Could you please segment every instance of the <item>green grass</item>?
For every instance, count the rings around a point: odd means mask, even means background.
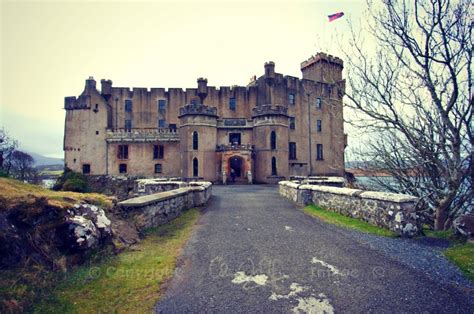
[[[438,231],[431,230],[427,229],[423,229],[423,234],[424,232],[425,236],[433,238],[444,239],[448,240],[454,237],[452,236],[454,235],[452,230]]]
[[[163,283],[170,279],[176,266],[177,259],[190,235],[194,225],[200,214],[199,210],[191,209],[169,224],[148,230],[145,239],[133,248],[95,264],[83,266],[72,272],[53,290],[50,296],[34,307],[34,312],[47,313],[57,313],[72,312],[77,313],[104,312],[152,312],[154,305],[161,296]]]
[[[474,243],[467,243],[460,245],[456,245],[447,249],[444,253],[447,258],[461,269],[466,276],[471,280],[474,281]]]
[[[379,236],[392,237],[397,237],[398,234],[390,230],[375,226],[368,223],[364,221],[358,219],[345,216],[335,212],[329,211],[325,209],[314,205],[310,205],[304,208],[304,212],[310,215],[318,218],[326,222],[339,226],[360,231],[366,233],[374,234]]]

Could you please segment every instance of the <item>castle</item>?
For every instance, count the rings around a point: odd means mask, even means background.
[[[342,176],[344,172],[344,149],[346,145],[346,137],[343,130],[343,115],[342,100],[346,83],[342,78],[343,63],[341,59],[321,52],[301,63],[302,79],[277,73],[273,62],[265,63],[263,76],[253,77],[247,86],[218,87],[208,86],[206,78],[197,79],[197,88],[150,88],[133,88],[113,87],[111,80],[101,80],[101,90],[97,90],[96,81],[91,77],[86,80],[85,89],[79,97],[65,97],[66,116],[64,140],[65,166],[75,171],[92,175],[132,175],[152,177],[179,177],[184,180],[201,179],[217,182],[229,182],[232,173],[236,181],[246,182],[273,183],[291,176],[324,175]]]

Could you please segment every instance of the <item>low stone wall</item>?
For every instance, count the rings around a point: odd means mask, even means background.
[[[143,196],[133,198],[117,203],[128,215],[134,223],[137,229],[141,230],[145,228],[154,227],[164,224],[177,217],[184,211],[191,208],[204,205],[210,198],[212,191],[212,184],[209,182],[191,182],[188,187],[184,187],[172,190]]]
[[[283,181],[279,183],[279,190],[281,195],[303,206],[310,204],[314,204],[350,217],[361,219],[374,225],[389,229],[403,236],[411,237],[421,233],[421,221],[419,216],[416,211],[416,205],[418,198],[409,195],[369,191],[354,189],[315,185],[300,184],[288,181]]]
[[[180,188],[186,187],[190,184],[184,182],[177,178],[172,179],[140,179],[136,181],[136,190],[139,195],[145,195],[154,194],[160,192],[168,191],[173,190]]]

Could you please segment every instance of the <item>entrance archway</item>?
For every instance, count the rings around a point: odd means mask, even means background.
[[[230,172],[232,168],[235,172],[236,178],[243,178],[243,160],[241,157],[237,156],[232,156],[234,157],[229,158],[229,172]]]

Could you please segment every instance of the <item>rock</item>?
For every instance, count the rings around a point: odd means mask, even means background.
[[[453,226],[455,233],[469,238],[472,239],[474,238],[474,213],[469,213],[462,215],[457,218],[453,221]]]
[[[68,227],[68,243],[70,247],[74,249],[85,250],[92,249],[97,247],[111,237],[112,233],[111,222],[105,214],[104,210],[94,205],[86,204],[76,204],[72,209],[68,211],[65,222]]]
[[[111,215],[112,225],[112,243],[114,247],[116,253],[117,253],[130,246],[139,242],[140,242],[140,236],[138,231],[135,226],[124,220],[118,219]]]

